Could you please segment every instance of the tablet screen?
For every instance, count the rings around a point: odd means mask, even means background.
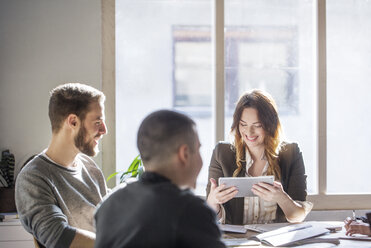
[[[224,184],[225,184],[227,188],[232,186],[236,186],[238,188],[238,192],[236,196],[234,197],[240,197],[255,196],[251,190],[253,185],[258,183],[261,182],[265,182],[271,184],[273,184],[274,178],[274,176],[262,176],[258,177],[220,177],[219,180],[219,185]]]

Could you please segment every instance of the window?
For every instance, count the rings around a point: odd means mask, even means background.
[[[371,90],[370,77],[370,70],[371,62],[370,58],[371,50],[371,2],[360,0],[355,1],[337,0],[327,0],[327,7],[327,166],[327,189],[329,193],[340,194],[348,194],[355,193],[360,194],[371,193],[371,183],[369,179],[371,172],[371,167],[366,157],[371,150],[371,133],[370,129],[371,117],[368,113],[371,106],[370,94]],[[371,203],[371,196],[368,201]]]
[[[297,42],[298,34],[295,26],[271,26],[259,27],[253,26],[235,27],[226,27],[225,37],[227,50],[226,63],[226,91],[227,95],[226,110],[229,116],[233,115],[236,99],[246,90],[257,88],[268,90],[274,95],[281,114],[294,115],[298,113],[298,97],[296,88],[298,87],[298,68],[297,61],[298,55]],[[174,108],[181,110],[191,109],[199,115],[211,115],[211,112],[205,112],[204,107],[210,107],[212,100],[212,84],[210,76],[211,59],[211,46],[210,27],[182,26],[174,27],[173,36],[174,78]]]
[[[211,116],[211,105],[212,101],[210,89],[212,88],[211,67],[212,56],[211,31],[210,27],[184,26],[174,26],[173,29],[172,40],[173,48],[173,81],[174,93],[173,108],[180,111],[191,113],[198,116]]]
[[[369,208],[371,182],[367,179],[370,174],[366,153],[371,149],[371,135],[367,130],[368,119],[367,111],[371,104],[367,95],[369,87],[367,83],[370,61],[367,55],[371,50],[369,43],[371,37],[370,26],[371,3],[365,0],[348,1],[344,0],[233,0],[229,1],[189,0],[170,1],[164,0],[116,0],[116,170],[124,170],[138,153],[136,146],[136,132],[141,121],[149,112],[161,108],[175,109],[189,115],[196,121],[202,147],[201,152],[204,164],[197,183],[196,194],[204,195],[209,163],[216,136],[228,140],[232,114],[239,95],[252,88],[261,88],[271,93],[278,104],[280,117],[287,140],[297,142],[302,150],[308,176],[308,192],[317,209]],[[212,38],[214,30],[224,30],[224,87],[220,88],[214,86],[213,72],[215,64],[214,46],[216,41]],[[214,25],[212,16],[217,7],[225,10],[221,13],[216,11],[216,18],[224,21],[224,26]],[[220,107],[216,111],[224,114],[224,122],[215,122],[214,102]],[[224,92],[224,99],[215,98],[215,90]],[[357,171],[357,177],[349,178],[350,168]]]
[[[195,42],[182,42],[182,33],[177,31],[175,27],[184,26],[211,27],[212,2],[208,0],[182,0],[178,1],[158,0],[116,0],[116,6],[116,151],[117,170],[123,170],[128,167],[132,159],[138,155],[136,144],[136,135],[139,126],[144,117],[154,110],[163,109],[175,109],[189,115],[196,122],[201,144],[201,153],[203,160],[203,167],[198,178],[196,194],[205,195],[208,167],[213,147],[212,130],[212,121],[210,115],[206,118],[193,110],[193,106],[202,106],[204,112],[211,113],[211,98],[205,96],[212,85],[212,71],[211,64],[212,52],[210,43],[202,40],[199,33],[190,34],[189,38]],[[203,31],[210,37],[211,30],[209,29]],[[181,69],[175,70],[174,64],[180,65]],[[172,84],[175,77],[179,83],[176,85]],[[174,43],[174,37],[179,41]],[[176,57],[173,50],[177,50]]]
[[[225,138],[229,133],[235,104],[242,92],[255,88],[259,88],[267,91],[272,95],[278,106],[279,115],[285,136],[285,140],[298,143],[299,147],[302,151],[308,177],[308,193],[317,193],[316,162],[317,153],[315,132],[317,119],[315,105],[316,89],[314,80],[313,51],[314,45],[313,17],[314,1],[294,0],[235,0],[233,1],[225,1],[224,13],[225,27],[230,27],[231,35],[225,35],[225,93],[227,101],[225,105]]]

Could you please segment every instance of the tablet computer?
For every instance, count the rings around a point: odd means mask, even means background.
[[[274,178],[274,176],[261,176],[257,177],[220,177],[219,180],[219,185],[224,184],[225,184],[227,188],[229,187],[236,186],[238,190],[238,194],[234,197],[244,197],[255,196],[251,190],[253,185],[258,183],[260,182],[264,182],[269,184],[273,184]]]

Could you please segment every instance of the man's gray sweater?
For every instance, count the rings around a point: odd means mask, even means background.
[[[93,217],[97,205],[107,193],[107,189],[104,177],[101,171],[90,157],[83,154],[76,155],[76,167],[68,168],[59,165],[50,160],[43,152],[28,163],[18,176],[16,182],[16,204],[18,213],[21,221],[25,229],[36,237],[36,239],[47,247],[69,247],[75,235],[77,228],[95,232]]]

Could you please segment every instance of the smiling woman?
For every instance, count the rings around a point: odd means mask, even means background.
[[[207,189],[207,201],[210,206],[215,209],[223,222],[234,224],[240,224],[278,222],[286,221],[293,222],[301,222],[311,209],[312,204],[306,201],[306,178],[303,159],[297,144],[292,144],[282,141],[281,127],[275,102],[268,93],[258,90],[253,90],[242,95],[237,104],[233,117],[233,123],[231,129],[234,139],[234,143],[219,143],[214,150],[209,169],[209,183]],[[216,181],[221,177],[258,177],[257,176],[273,175],[275,179],[274,184],[259,183],[254,185],[252,190],[255,196],[235,199],[238,189],[234,187],[217,186]]]
[[[252,146],[259,146],[263,144],[265,135],[264,129],[262,127],[262,123],[259,121],[258,114],[257,110],[253,108],[245,108],[242,113],[241,119],[239,123],[240,134],[242,138],[245,142],[246,144],[248,143]]]

